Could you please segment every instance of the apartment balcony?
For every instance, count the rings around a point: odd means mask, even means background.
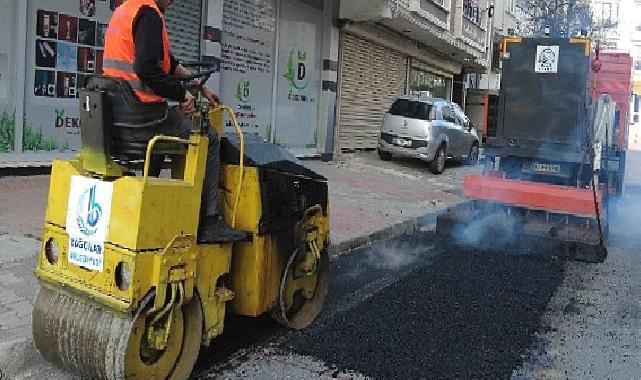
[[[465,9],[462,19],[460,38],[464,43],[477,50],[481,51],[485,51],[486,37],[486,28],[481,26],[482,25],[482,17],[478,13],[480,8],[475,8],[476,12],[470,12],[471,15],[466,14]]]
[[[488,65],[486,45],[486,30],[480,25],[482,20],[472,20],[463,16],[463,0],[341,0],[339,18],[350,22],[374,24],[384,26],[411,39],[437,50],[455,60],[462,62],[468,71],[483,71]]]

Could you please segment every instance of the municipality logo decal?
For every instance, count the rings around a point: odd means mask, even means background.
[[[537,46],[536,60],[535,65],[535,73],[558,73],[559,55],[559,46]]]
[[[551,70],[552,68],[556,63],[556,56],[555,52],[551,49],[549,48],[545,48],[547,49],[542,50],[538,58],[538,62],[541,68],[545,70]]]
[[[96,186],[94,185],[83,193],[79,198],[77,208],[76,219],[79,229],[84,235],[89,236],[96,234],[98,223],[103,213],[102,208],[95,200],[96,198]]]
[[[251,95],[250,85],[250,81],[241,79],[237,84],[235,96],[238,102],[242,103],[246,103],[249,102]]]
[[[290,86],[298,90],[302,90],[306,88],[308,84],[308,79],[306,75],[306,63],[307,52],[298,49],[295,45],[290,51],[287,64],[287,71],[284,76],[287,80]]]

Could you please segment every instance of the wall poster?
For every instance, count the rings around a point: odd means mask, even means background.
[[[294,0],[281,0],[281,12],[279,44],[279,57],[277,77],[277,94],[276,124],[274,140],[277,144],[294,149],[315,149],[317,145],[317,125],[321,78],[321,56],[322,10],[313,7]]]
[[[271,116],[273,73],[273,60],[276,22],[276,7],[275,0],[245,0],[241,1],[223,0],[223,24],[222,29],[220,94],[224,103],[234,107],[237,113],[239,123],[246,132],[260,134],[267,139],[271,139],[272,134],[271,121]],[[227,120],[227,128],[232,127]]]
[[[16,85],[16,48],[17,36],[15,31],[17,27],[16,18],[15,16],[19,2],[12,0],[0,0],[0,43],[0,154],[14,150],[15,133]]]
[[[78,109],[78,91],[84,84],[88,75],[101,73],[105,28],[112,14],[112,2],[89,0],[33,0],[28,3],[27,36],[27,46],[25,106],[26,113],[24,122],[23,141],[23,150],[77,150],[80,146],[80,125]]]

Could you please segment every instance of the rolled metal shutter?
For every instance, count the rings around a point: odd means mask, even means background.
[[[407,59],[404,55],[350,34],[342,33],[340,90],[339,127],[339,148],[346,150],[376,148],[378,135],[383,117],[397,96],[405,94],[406,85]]]
[[[178,59],[184,61],[196,61],[200,60],[201,56],[200,44],[202,39],[201,27],[202,13],[202,0],[182,0],[174,2],[167,10],[165,16],[173,54]]]

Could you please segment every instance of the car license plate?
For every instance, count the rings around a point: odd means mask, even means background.
[[[394,145],[400,146],[403,147],[411,147],[412,145],[412,140],[403,139],[399,138],[394,138],[392,141]]]
[[[535,163],[532,164],[532,165],[532,170],[536,172],[553,173],[560,173],[562,167],[558,164]]]

